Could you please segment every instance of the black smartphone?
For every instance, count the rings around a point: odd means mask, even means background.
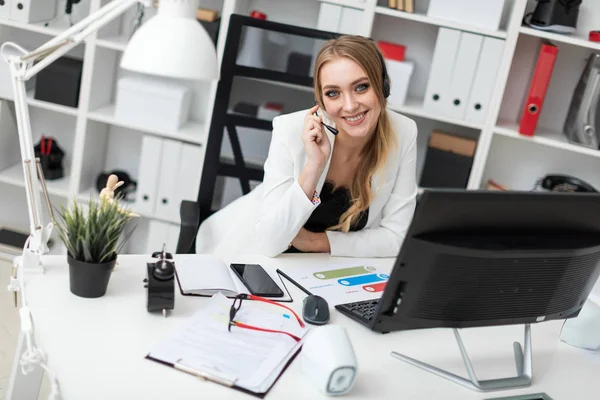
[[[251,294],[263,297],[283,297],[284,293],[266,271],[259,264],[230,264],[231,267],[235,273],[245,285],[247,287]]]

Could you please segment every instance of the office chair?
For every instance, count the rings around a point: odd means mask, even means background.
[[[201,221],[201,210],[198,202],[185,200],[180,204],[180,231],[176,249],[176,254],[191,254],[195,253],[196,243],[196,237]]]

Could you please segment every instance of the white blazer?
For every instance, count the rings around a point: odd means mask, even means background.
[[[315,208],[297,182],[307,160],[301,136],[303,131],[305,115],[308,109],[277,117],[273,121],[273,131],[269,152],[264,168],[265,173],[263,182],[247,195],[236,200],[206,220],[200,228],[197,238],[196,252],[228,255],[238,253],[260,253],[274,257],[284,252],[308,219]],[[398,148],[388,156],[385,167],[374,176],[371,183],[374,196],[369,208],[367,225],[362,230],[348,233],[333,231],[326,232],[330,245],[332,256],[364,257],[396,257],[412,219],[416,203],[417,188],[416,179],[416,149],[417,127],[413,120],[392,111],[388,110],[392,130],[396,134]],[[328,172],[331,154],[315,190],[320,192]],[[335,136],[325,129],[331,143],[332,152],[335,145]]]

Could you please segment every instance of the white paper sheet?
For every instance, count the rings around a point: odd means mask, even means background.
[[[381,298],[391,270],[390,266],[382,267],[375,259],[365,260],[355,259],[350,261],[346,260],[333,261],[326,264],[313,265],[308,263],[304,265],[281,269],[288,275],[311,293],[325,298],[331,306],[351,302]]]
[[[173,364],[177,363],[193,369],[231,380],[235,380],[235,385],[257,393],[264,393],[269,389],[287,362],[296,352],[302,344],[284,334],[255,331],[234,326],[228,331],[229,312],[232,301],[219,292],[213,296],[207,306],[198,311],[185,325],[181,330],[175,332],[159,344],[149,353],[149,357]],[[254,301],[244,300],[236,317],[236,321],[263,328],[286,331],[302,338],[309,329],[301,327],[293,315],[281,307]]]
[[[212,295],[218,290],[223,290],[224,294],[228,296],[234,296],[238,293],[238,289],[234,283],[228,271],[228,266],[220,260],[209,255],[183,254],[179,254],[174,257],[175,266],[179,282],[183,293],[190,294],[197,294]]]

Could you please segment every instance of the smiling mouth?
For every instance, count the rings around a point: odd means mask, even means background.
[[[364,112],[351,117],[341,117],[344,119],[349,122],[357,122],[364,118],[367,112],[367,111]]]

